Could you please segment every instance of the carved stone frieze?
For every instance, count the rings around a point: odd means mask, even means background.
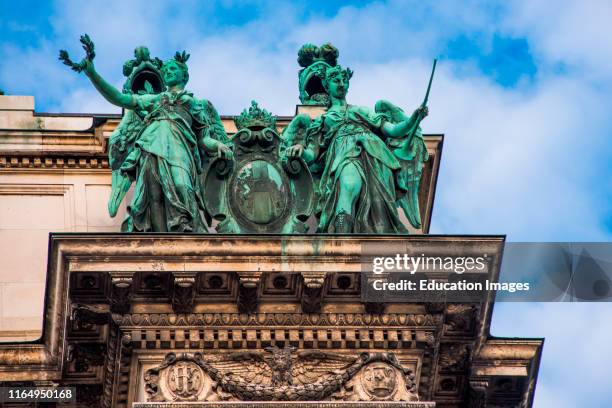
[[[291,384],[292,382],[291,376],[292,370],[292,353],[296,349],[293,347],[286,347],[282,348],[274,347],[269,347],[265,349],[273,355],[270,358],[266,360],[272,371],[272,376],[271,381],[272,385],[276,385],[281,386],[285,384]]]
[[[414,372],[410,369],[404,368],[391,354],[389,360],[376,361],[366,365],[359,373],[346,384],[341,392],[335,394],[334,397],[344,400],[361,401],[417,401],[418,399]]]
[[[390,327],[396,326],[400,328],[409,327],[434,327],[441,323],[441,317],[427,314],[389,313],[382,315],[373,315],[365,313],[321,313],[308,315],[288,313],[257,313],[246,316],[239,313],[197,313],[185,315],[157,313],[133,313],[124,315],[113,314],[113,319],[119,326],[126,327],[171,326],[175,327],[188,326],[248,326],[259,327],[294,326],[306,327],[327,326],[342,326],[369,327],[373,326]]]
[[[145,389],[149,401],[157,402],[164,401],[314,401],[333,400],[368,401],[418,401],[416,389],[414,370],[401,365],[392,353],[363,353],[359,355],[344,355],[312,351],[303,351],[294,354],[292,347],[281,348],[271,348],[264,352],[240,352],[210,355],[205,358],[201,353],[177,355],[173,353],[167,354],[163,362],[158,366],[147,370],[144,375]]]
[[[442,316],[397,313],[378,315],[359,313],[258,313],[252,314],[228,313],[177,314],[131,314],[123,315],[113,314],[113,320],[126,333],[131,333],[134,348],[180,349],[189,348],[228,348],[261,349],[271,346],[283,347],[287,345],[307,349],[364,349],[372,348],[395,349],[417,348],[422,346],[433,347],[436,342],[436,334],[441,323]],[[202,327],[198,331],[193,328]]]

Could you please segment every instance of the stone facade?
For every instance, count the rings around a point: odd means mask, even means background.
[[[107,146],[108,139],[120,120],[120,115],[82,115],[37,113],[34,109],[34,98],[30,96],[0,96],[0,248],[11,248],[2,252],[2,273],[0,277],[0,341],[32,340],[39,337],[41,327],[48,240],[49,232],[117,232],[125,216],[125,202],[115,218],[108,216],[107,205],[111,183]],[[423,186],[423,231],[428,232],[442,142],[440,134],[426,137],[432,159],[425,172]],[[223,116],[222,121],[229,135],[237,131],[232,117]],[[322,112],[318,106],[300,107],[295,111],[315,116]],[[292,117],[279,117],[277,123],[280,130],[288,124]],[[24,305],[19,300],[27,297],[31,301]],[[15,246],[15,242],[29,243]]]
[[[493,302],[475,303],[363,303],[359,283],[364,246],[370,243],[423,249],[432,254],[476,248],[492,255],[485,273],[490,280],[497,279],[504,237],[427,236],[443,137],[433,134],[425,137],[431,158],[425,171],[421,191],[423,230],[408,236],[233,235],[117,234],[124,213],[109,219],[105,208],[111,183],[106,148],[108,137],[119,121],[119,115],[36,115],[31,97],[0,96],[0,249],[5,247],[0,285],[2,300],[0,327],[0,380],[4,385],[76,385],[79,406],[106,407],[348,407],[528,407],[532,403],[543,340],[491,338],[489,330]],[[235,131],[230,117],[221,118],[229,134]],[[298,112],[315,113],[316,107],[298,107]],[[291,118],[279,117],[277,124],[282,129]]]

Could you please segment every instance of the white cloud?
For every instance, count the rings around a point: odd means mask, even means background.
[[[486,48],[491,34],[526,39],[538,69],[535,79],[507,89],[480,74],[474,61],[440,61],[430,100],[430,116],[424,123],[425,132],[446,133],[432,228],[438,233],[508,234],[510,240],[610,240],[607,224],[612,210],[612,184],[610,175],[611,123],[607,111],[612,102],[612,47],[607,46],[612,30],[605,20],[611,15],[609,2],[566,2],[552,6],[542,0],[490,6],[477,2],[402,2],[376,3],[360,7],[344,7],[332,18],[318,14],[304,21],[304,6],[270,4],[258,19],[243,26],[227,26],[208,33],[206,17],[191,12],[196,3],[126,2],[109,1],[102,8],[93,3],[59,2],[54,17],[55,37],[43,41],[39,48],[25,50],[0,44],[0,55],[12,64],[0,66],[0,81],[9,92],[13,81],[21,89],[33,92],[49,106],[62,111],[115,111],[81,78],[56,61],[58,48],[69,48],[76,60],[80,55],[78,36],[88,31],[98,46],[96,62],[101,73],[115,84],[122,83],[121,66],[137,45],[149,45],[152,55],[167,58],[180,48],[191,52],[189,88],[198,96],[210,99],[222,114],[237,114],[254,99],[276,114],[292,114],[298,97],[296,51],[303,42],[332,42],[340,48],[340,63],[355,70],[349,95],[351,103],[372,105],[377,99],[386,98],[411,111],[421,102],[433,56],[439,55],[456,35],[465,35]],[[611,335],[602,318],[610,315],[609,305],[511,305],[496,305],[493,334],[510,336],[547,337],[536,399],[536,408],[585,406],[583,401],[603,401],[611,362],[607,344]]]
[[[505,28],[519,35],[528,35],[533,49],[543,57],[553,62],[559,62],[578,69],[581,75],[589,74],[596,78],[610,78],[612,71],[612,49],[609,42],[611,31],[609,22],[612,15],[612,3],[606,0],[572,1],[568,0],[558,1],[552,6],[550,1],[542,0],[525,1],[508,3],[508,12],[504,21]]]

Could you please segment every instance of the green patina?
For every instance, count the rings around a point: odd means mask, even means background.
[[[319,221],[318,232],[345,233],[403,233],[408,232],[399,217],[398,205],[403,209],[410,223],[416,228],[421,228],[421,222],[418,197],[423,164],[429,157],[419,127],[420,121],[429,113],[425,102],[410,116],[405,115],[401,109],[386,101],[377,102],[374,110],[367,107],[351,105],[345,101],[353,71],[337,66],[327,66],[322,84],[329,98],[327,111],[312,122],[304,115],[297,116],[287,128],[284,136],[292,145],[286,152],[289,157],[304,157],[314,174],[318,176],[316,214]]]
[[[66,51],[60,51],[60,59],[74,70],[85,73],[102,96],[111,103],[128,110],[116,132],[111,139],[109,151],[113,175],[113,186],[109,208],[110,215],[115,215],[118,207],[133,182],[135,182],[133,198],[128,208],[128,216],[123,229],[127,231],[188,232],[207,232],[200,176],[206,158],[220,156],[230,160],[232,155],[231,149],[225,145],[228,139],[216,110],[209,101],[196,98],[185,89],[189,77],[186,63],[190,55],[176,52],[175,57],[161,64],[157,59],[151,60],[147,49],[141,46],[135,50],[135,59],[124,64],[124,72],[128,77],[123,92],[116,89],[100,76],[94,68],[94,45],[88,35],[80,38],[87,55],[78,65],[71,61]]]
[[[274,232],[291,233],[304,233],[309,229],[305,222],[311,216],[314,193],[312,178],[305,162],[299,158],[288,158],[283,155],[284,149],[283,141],[276,131],[276,118],[266,110],[259,107],[256,101],[252,101],[251,106],[233,119],[238,130],[231,140],[235,156],[231,165],[225,160],[219,159],[212,162],[204,178],[205,196],[205,203],[210,214],[220,223],[216,226],[217,232],[240,233]]]
[[[408,231],[400,218],[399,207],[414,228],[420,228],[419,190],[423,167],[428,155],[419,124],[428,115],[427,100],[409,116],[396,106],[381,99],[373,108],[348,104],[346,98],[352,71],[337,64],[338,50],[329,43],[318,47],[307,43],[298,52],[300,97],[301,103],[325,105],[326,111],[314,120],[304,114],[295,117],[279,136],[275,117],[255,102],[234,119],[238,132],[229,141],[217,112],[209,101],[196,98],[185,89],[189,76],[186,62],[190,56],[183,52],[164,62],[151,56],[147,47],[136,47],[133,58],[124,64],[123,73],[126,78],[122,91],[115,89],[96,72],[93,62],[95,55],[94,44],[86,34],[80,38],[87,56],[77,64],[73,62],[66,51],[60,51],[60,59],[74,70],[85,73],[99,92],[110,102],[125,109],[125,114],[109,141],[109,154],[112,173],[112,191],[109,203],[109,214],[115,216],[129,189],[134,188],[123,231],[184,232],[206,232],[214,219],[217,232],[242,233],[263,232],[302,233],[308,230],[307,220],[314,212],[320,233],[404,233]]]
[[[303,67],[299,72],[298,76],[299,80],[299,95],[301,103],[305,105],[327,105],[329,102],[329,96],[327,91],[323,85],[326,70],[337,65],[337,61],[339,54],[338,49],[328,42],[319,47],[312,44],[306,44],[301,47],[298,53],[298,64]]]

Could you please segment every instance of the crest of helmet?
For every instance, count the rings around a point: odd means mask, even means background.
[[[161,72],[162,62],[158,57],[151,58],[147,47],[141,46],[134,49],[134,58],[125,62],[123,66],[123,73],[126,78],[123,87],[124,93],[142,94],[149,93],[159,93],[165,90],[163,79]]]
[[[325,73],[328,68],[336,66],[339,53],[338,49],[328,42],[318,47],[312,44],[304,44],[298,52],[298,63],[302,68],[299,73],[299,81],[300,103],[307,105],[328,105],[329,97],[323,86],[323,81],[325,77]]]

